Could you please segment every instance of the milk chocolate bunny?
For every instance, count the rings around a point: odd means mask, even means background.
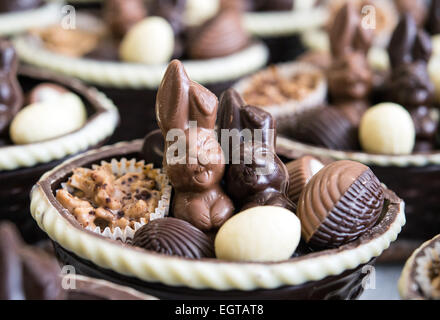
[[[230,149],[224,151],[228,153],[229,163],[225,177],[227,194],[234,200],[237,207],[243,210],[257,206],[280,206],[295,212],[295,206],[286,196],[289,177],[287,169],[275,153],[275,123],[271,115],[259,108],[251,106],[246,106],[239,94],[233,88],[222,94],[220,101],[219,124],[221,135],[222,146],[224,146],[225,134],[227,139],[234,134],[234,129],[236,134],[241,133],[238,137],[232,138],[229,145]],[[248,141],[244,138],[249,132]],[[233,146],[234,139],[238,139]],[[245,129],[248,129],[246,134]]]
[[[355,101],[361,101],[367,99],[370,93],[372,85],[372,72],[368,64],[367,58],[367,54],[371,46],[373,33],[368,29],[363,28],[361,24],[361,18],[354,5],[350,1],[342,7],[335,17],[334,22],[329,34],[331,47],[332,59],[332,63],[328,73],[329,90],[334,104],[340,104]]]
[[[0,135],[3,135],[7,130],[13,118],[23,105],[23,93],[21,88],[17,79],[18,59],[15,50],[10,42],[4,40],[0,40]]]
[[[223,191],[220,184],[223,178],[225,167],[225,161],[223,152],[219,144],[214,130],[218,105],[218,101],[215,95],[199,84],[190,80],[187,75],[181,62],[173,60],[170,64],[159,88],[156,104],[156,113],[159,126],[165,139],[165,148],[163,164],[175,192],[173,208],[174,216],[187,221],[202,230],[207,231],[218,228],[233,214],[234,208],[232,202]],[[183,155],[170,152],[178,140],[167,139],[167,135],[174,134],[185,139],[180,151],[184,150]],[[191,127],[191,121],[196,121],[195,127]]]

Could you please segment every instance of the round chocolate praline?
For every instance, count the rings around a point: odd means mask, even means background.
[[[184,220],[173,218],[164,218],[151,221],[136,232],[133,239],[133,245],[144,249],[167,255],[174,256],[184,257],[192,259],[210,258],[215,257],[213,244],[210,238],[200,230]]]

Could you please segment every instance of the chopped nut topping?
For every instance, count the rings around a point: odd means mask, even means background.
[[[150,213],[154,212],[161,196],[161,191],[157,189],[157,185],[152,172],[133,173],[129,173],[119,176],[113,173],[110,164],[105,164],[94,169],[78,168],[73,170],[73,175],[66,184],[69,190],[73,190],[72,194],[64,189],[57,190],[56,195],[57,199],[78,221],[83,227],[100,227],[103,231],[107,226],[112,230],[117,227],[123,229],[128,226],[134,227],[134,224],[144,218],[148,221]]]
[[[257,74],[252,77],[249,87],[245,91],[243,95],[244,99],[248,104],[258,106],[267,106],[283,104],[290,100],[301,100],[307,96],[311,92],[316,89],[320,78],[320,75],[316,73],[299,73],[289,78],[287,78],[281,75],[276,67],[274,65],[268,69]]]

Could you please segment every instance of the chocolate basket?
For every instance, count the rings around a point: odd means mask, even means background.
[[[45,174],[33,189],[31,208],[32,215],[40,227],[53,241],[57,256],[61,263],[73,265],[78,273],[108,280],[129,286],[162,299],[349,299],[355,299],[362,293],[375,260],[396,238],[405,222],[404,203],[391,190],[385,190],[386,202],[381,219],[377,225],[353,242],[333,250],[326,250],[295,256],[289,260],[276,263],[239,263],[210,259],[194,260],[163,255],[134,247],[129,244],[105,238],[82,227],[61,205],[55,198],[54,192],[71,174],[74,167],[87,167],[103,160],[141,157],[142,140],[101,148],[76,157],[65,162],[53,170]]]

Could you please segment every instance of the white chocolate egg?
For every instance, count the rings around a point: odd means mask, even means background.
[[[220,6],[220,0],[187,0],[184,15],[184,20],[186,25],[191,26],[197,26],[202,24],[206,21],[214,16],[218,13]]]
[[[361,121],[359,131],[359,137],[361,145],[364,151],[375,154],[400,155],[411,154],[415,144],[416,133],[413,121],[408,111],[400,105],[393,103],[381,103],[369,109],[364,115]]]
[[[255,207],[239,213],[228,220],[219,230],[215,240],[215,252],[218,259],[230,261],[257,262],[273,262],[287,260],[293,255],[299,243],[301,235],[301,225],[299,220],[294,213],[284,208],[271,206],[265,206],[261,207]]]
[[[160,17],[148,17],[143,20],[132,27],[122,40],[119,53],[122,60],[129,62],[142,63],[150,65],[168,63],[172,56],[174,51],[174,34],[171,25],[164,19]]]
[[[55,138],[74,131],[81,128],[87,120],[87,111],[80,97],[73,93],[70,92],[60,95],[60,97],[34,103],[23,108],[14,118],[10,127],[10,136],[12,141],[16,144],[27,144],[39,142],[50,139]]]

